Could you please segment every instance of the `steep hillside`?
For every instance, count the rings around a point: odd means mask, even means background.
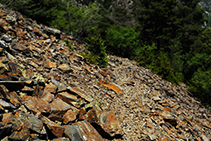
[[[133,140],[190,140],[207,141],[211,139],[211,114],[210,110],[205,108],[199,101],[191,97],[186,88],[177,86],[169,82],[154,74],[149,70],[139,66],[137,62],[115,56],[109,55],[108,68],[104,68],[91,64],[77,53],[86,50],[83,45],[64,33],[46,26],[38,24],[30,18],[25,18],[19,13],[12,10],[0,8],[0,30],[1,34],[0,39],[0,140],[52,140],[56,141],[71,140]],[[63,40],[69,40],[74,50],[72,51]]]

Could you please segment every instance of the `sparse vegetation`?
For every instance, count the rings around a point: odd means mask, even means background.
[[[98,62],[100,66],[106,68],[107,66],[108,60],[106,52],[106,48],[104,40],[102,39],[100,34],[96,32],[95,31],[95,35],[90,38],[85,39],[89,42],[87,43],[89,43],[86,48],[90,51],[92,52],[90,53],[85,55],[86,57],[84,58],[88,57],[90,61],[91,60],[95,62]]]
[[[71,44],[70,40],[66,39],[64,40],[63,40],[69,48],[73,51],[74,49]]]

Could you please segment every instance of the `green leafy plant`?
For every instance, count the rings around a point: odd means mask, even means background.
[[[86,54],[85,57],[86,58],[87,56],[90,60],[94,60],[94,62],[98,62],[101,67],[105,67],[106,69],[108,61],[108,60],[106,52],[106,46],[104,44],[104,40],[102,39],[100,34],[96,32],[95,31],[95,35],[90,38],[87,38],[88,43],[89,43],[86,48],[91,52],[90,54]]]
[[[126,27],[118,25],[114,25],[106,31],[107,35],[106,36],[106,44],[108,48],[107,48],[109,52],[110,53],[124,57],[128,57],[129,58],[133,55],[135,50],[138,46],[139,44],[139,40],[137,39],[139,35],[139,33],[135,31],[132,27]]]
[[[163,77],[162,78],[175,83],[179,83],[179,81],[175,75],[172,68],[171,64],[167,55],[167,53],[161,52],[163,51],[157,52],[157,48],[154,43],[153,45],[152,43],[151,47],[150,45],[146,45],[141,47],[136,48],[135,52],[137,54],[130,58],[134,60],[135,60],[142,66],[149,69],[154,73],[159,75]]]
[[[71,42],[70,44],[70,40],[66,39],[64,40],[63,40],[66,44],[71,50],[74,50],[74,47],[73,49]]]
[[[99,4],[95,2],[91,3],[90,3],[86,6],[81,5],[77,5],[73,0],[64,0],[63,3],[65,5],[63,9],[61,9],[55,13],[56,17],[50,24],[53,27],[61,30],[77,38],[84,36],[88,36],[93,34],[90,31],[93,29],[97,29],[98,27],[98,21],[103,17],[98,13],[99,9],[100,11]]]
[[[146,45],[139,47],[138,46],[135,50],[135,55],[130,58],[134,60],[135,60],[142,66],[144,66],[150,69],[152,67],[150,67],[152,63],[156,58],[156,52],[155,52],[157,48],[154,43],[153,45],[152,43],[151,47],[150,45]]]
[[[99,61],[99,56],[97,56],[94,54],[90,52],[88,53],[83,52],[79,52],[79,54],[83,56],[84,58],[88,60],[88,62],[92,63],[93,64],[98,65],[99,64],[98,59]]]
[[[211,106],[211,93],[210,95],[211,87],[211,70],[209,70],[205,71],[200,68],[194,73],[194,74],[192,78],[189,82],[188,84],[189,86],[189,90],[197,97],[201,100],[204,105],[208,107]]]

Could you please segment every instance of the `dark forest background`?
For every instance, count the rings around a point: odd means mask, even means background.
[[[200,0],[124,0],[120,1],[116,0],[84,0],[86,1],[73,0],[0,0],[1,3],[20,12],[26,16],[36,20],[38,22],[61,30],[85,43],[89,53],[81,52],[81,55],[85,56],[90,62],[106,67],[108,60],[105,54],[112,54],[131,59],[136,61],[142,66],[149,69],[154,73],[169,81],[178,85],[183,83],[187,85],[192,94],[200,99],[205,106],[209,107],[211,104],[211,31],[209,14],[200,5],[206,4],[206,0],[199,4]],[[209,11],[209,7],[204,7]]]

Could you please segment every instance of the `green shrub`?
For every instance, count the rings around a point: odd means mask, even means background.
[[[125,57],[129,58],[133,55],[135,50],[138,46],[139,45],[139,41],[138,39],[139,33],[134,30],[134,28],[130,27],[126,27],[118,25],[114,25],[106,31],[106,42],[107,48],[109,52],[110,53],[121,56],[121,57]]]
[[[104,44],[104,40],[102,39],[100,34],[99,33],[95,33],[95,35],[90,38],[87,38],[88,43],[89,43],[86,48],[92,53],[84,54],[81,55],[85,55],[85,59],[86,57],[89,61],[98,62],[98,64],[102,67],[106,68],[107,66],[108,60],[106,52],[106,46]]]
[[[58,10],[54,14],[56,17],[50,22],[50,26],[61,30],[67,33],[76,38],[84,39],[82,38],[85,37],[92,35],[91,29],[96,29],[100,28],[98,26],[99,21],[103,18],[99,13],[100,7],[98,3],[96,2],[88,2],[90,3],[86,6],[81,5],[77,4],[74,0],[62,0],[63,8]]]
[[[177,77],[173,71],[173,69],[167,55],[168,54],[161,51],[158,52],[156,47],[155,44],[150,45],[152,46],[148,45],[144,45],[146,46],[136,48],[135,53],[136,51],[136,55],[130,58],[134,60],[135,60],[142,66],[146,68],[151,70],[152,72],[161,76],[162,76],[162,78],[177,84],[179,83],[179,79],[178,81]],[[181,74],[177,74],[178,76],[182,77]]]
[[[204,106],[205,105],[207,107],[211,106],[211,93],[210,95],[211,87],[211,70],[209,70],[205,71],[200,68],[196,71],[195,71],[193,76],[188,85],[189,85],[189,89],[194,95],[194,96],[198,97],[202,102]]]
[[[88,60],[88,62],[92,63],[93,64],[98,65],[99,64],[98,59],[99,61],[99,56],[97,56],[90,52],[88,53],[83,52],[79,52],[79,54],[83,56],[84,58]]]

